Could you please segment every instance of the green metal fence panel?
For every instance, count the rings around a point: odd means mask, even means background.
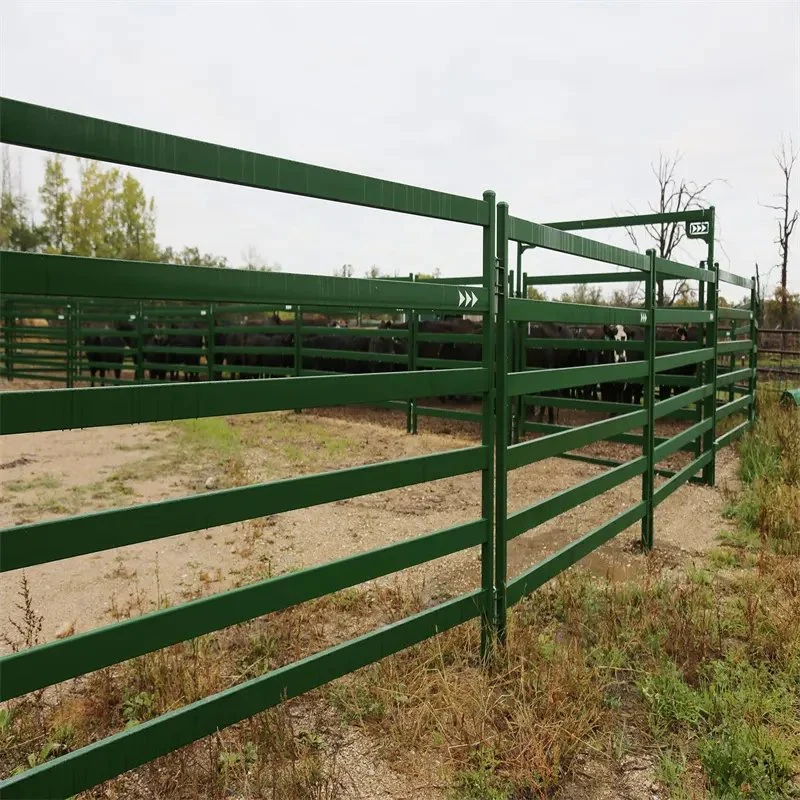
[[[6,571],[192,531],[201,520],[206,527],[481,471],[481,518],[412,539],[170,608],[0,658],[0,700],[6,700],[213,631],[474,546],[481,546],[480,589],[70,753],[0,783],[4,797],[75,793],[471,618],[480,617],[484,656],[505,639],[507,608],[626,528],[641,520],[644,549],[654,545],[653,509],[701,470],[706,483],[714,483],[715,453],[754,424],[756,299],[753,282],[720,270],[714,260],[714,209],[542,225],[511,216],[489,191],[476,200],[317,167],[1,99],[0,141],[198,177],[482,226],[482,276],[474,278],[363,280],[246,272],[0,251],[3,375],[61,379],[68,388],[0,393],[0,434],[341,405],[371,404],[405,410],[409,434],[416,431],[418,416],[439,416],[481,423],[480,446],[25,525],[0,531],[0,570]],[[641,501],[510,580],[506,543],[572,508],[641,475]],[[707,222],[708,266],[694,267],[618,248],[565,232],[667,221]],[[599,465],[607,470],[509,515],[508,471],[554,456]],[[646,300],[640,309],[527,300],[528,285],[644,280]],[[627,342],[526,337],[525,322],[640,326],[645,334]],[[522,253],[539,247],[632,271],[524,277]],[[636,360],[552,369],[527,369],[528,348],[641,353]],[[403,329],[327,329],[308,312],[361,314],[403,312],[409,324]],[[668,277],[699,281],[698,308],[656,308],[655,283]],[[420,313],[479,314],[484,322],[479,332],[450,335],[420,330]],[[574,427],[526,421],[527,410],[534,405],[612,415]],[[610,383],[640,385],[642,400],[618,402],[563,395],[573,388]],[[402,341],[404,352],[331,351],[310,338],[331,334],[353,341]],[[604,439],[642,447],[641,456],[625,462],[573,451]],[[749,309],[718,309],[718,280],[752,289]],[[418,397],[477,396],[481,411],[420,407]],[[480,345],[480,357],[444,358],[421,354],[420,345]],[[223,343],[217,336],[242,331],[289,338],[269,347]],[[697,342],[659,341],[655,324],[696,324]],[[748,340],[718,343],[718,319],[748,321]],[[200,336],[202,344],[155,343],[151,331],[167,327],[174,337]],[[692,423],[669,438],[655,435],[656,422],[667,417]],[[718,355],[750,354],[749,368],[717,370]],[[695,457],[677,471],[659,468],[657,462],[686,449]],[[164,367],[187,378],[206,380],[162,385],[152,374]],[[717,438],[716,421],[746,412],[747,419]],[[106,388],[73,388],[103,366]],[[265,353],[283,359],[280,367],[246,362]],[[350,361],[354,374],[333,374],[334,359]],[[517,273],[509,269],[509,242],[517,242]],[[227,374],[258,377],[247,381],[219,381]],[[656,386],[677,393],[656,402]],[[242,327],[239,315],[253,314],[253,323]],[[728,400],[720,405],[717,393],[728,386]],[[102,341],[110,333],[126,343]],[[655,488],[655,474],[668,480]]]

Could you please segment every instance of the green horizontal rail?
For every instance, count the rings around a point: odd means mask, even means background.
[[[631,271],[626,273],[571,273],[564,275],[528,275],[525,282],[525,286],[536,285],[566,285],[592,283],[640,282],[647,279],[640,271]]]
[[[720,341],[717,346],[717,350],[720,355],[724,354],[744,352],[749,352],[753,347],[753,341],[748,339],[746,340]]]
[[[647,225],[667,224],[677,222],[700,221],[711,219],[710,209],[694,209],[677,212],[651,213],[652,214],[618,216],[607,218],[602,218],[555,222],[547,223],[548,227],[556,228],[562,230],[577,230],[600,229],[620,227],[633,227]]]
[[[71,637],[0,657],[0,702],[193,638],[276,611],[475,546],[486,540],[488,526],[485,520],[467,523],[314,567],[265,580],[239,588],[147,614]]]
[[[672,308],[657,308],[655,311],[656,324],[707,323],[713,322],[714,312],[694,308],[689,309],[670,307]]]
[[[474,225],[486,225],[489,220],[489,202],[284,159],[88,117],[0,97],[0,140],[4,143],[125,165],[240,185]]]
[[[565,432],[582,429],[584,426],[575,426],[545,423],[541,422],[524,422],[524,430],[527,432],[542,433],[548,435],[556,433]],[[633,445],[641,447],[644,441],[642,434],[625,433],[611,434],[606,440],[610,442]],[[696,419],[696,413],[692,412],[689,418]],[[664,437],[655,437],[656,442],[662,441]],[[671,414],[670,419],[674,418]],[[554,454],[558,456],[561,454]]]
[[[664,374],[656,373],[654,377],[654,381],[656,385],[663,385],[677,387],[689,387],[697,385],[697,374],[687,375]]]
[[[512,470],[540,460],[564,453],[640,426],[647,422],[647,410],[641,410],[562,431],[530,441],[521,442],[508,447],[506,459],[508,470]]]
[[[518,576],[508,582],[506,593],[508,606],[511,606],[577,562],[604,543],[639,520],[644,516],[646,504],[640,503],[618,515],[608,522],[561,549]]]
[[[664,276],[668,276],[672,278],[683,278],[697,280],[709,283],[716,283],[716,274],[714,271],[690,266],[658,257],[655,258],[656,273],[659,277]]]
[[[542,395],[523,395],[523,402],[528,406],[540,406],[598,412],[624,413],[641,408],[635,404],[589,400]]]
[[[753,283],[752,279],[748,279],[720,269],[718,272],[718,277],[720,282],[724,282],[736,285],[746,289],[750,289]]]
[[[483,284],[483,276],[468,276],[466,277],[455,277],[433,278],[416,278],[416,282],[428,284],[457,285],[464,285],[479,286]]]
[[[608,351],[621,350],[641,351],[645,350],[645,344],[640,340],[632,340],[620,341],[605,339],[550,339],[538,337],[523,337],[523,342],[527,348],[534,349],[574,350],[587,351]]]
[[[642,456],[633,461],[626,463],[540,501],[509,515],[507,523],[507,539],[510,540],[591,499],[643,473],[646,468],[646,458]]]
[[[654,449],[654,462],[657,463],[665,459],[674,453],[683,449],[690,443],[694,441],[701,435],[709,430],[712,426],[713,421],[710,417],[693,425],[684,431],[657,445]]]
[[[705,384],[670,398],[655,403],[654,408],[654,419],[657,420],[668,416],[680,409],[692,403],[698,402],[708,397],[713,394],[714,388],[709,384]]]
[[[533,370],[509,374],[507,381],[509,397],[523,394],[529,394],[608,382],[620,382],[645,377],[648,373],[647,362],[621,362],[615,364]]]
[[[112,391],[100,389],[61,389],[47,392],[33,391],[7,392],[0,394],[0,435],[25,432],[79,428],[295,409],[446,395],[475,395],[488,391],[489,374],[482,369],[451,369],[441,371],[389,372],[370,374],[269,379],[269,385],[260,380],[118,387]]]
[[[653,495],[653,502],[656,507],[712,460],[714,454],[710,450],[681,469],[664,483],[655,488]]]
[[[485,468],[488,456],[482,445],[453,451],[398,460],[212,492],[186,497],[108,510],[0,529],[0,572],[171,536],[196,530],[198,525],[208,528],[249,519],[473,472]]]
[[[752,311],[749,309],[720,307],[718,310],[718,319],[735,319],[748,320],[752,319]]]
[[[718,388],[742,381],[749,380],[752,375],[753,370],[748,367],[728,372],[722,375],[717,376],[716,384]]]
[[[418,368],[425,367],[444,369],[452,369],[456,367],[473,368],[482,366],[482,362],[478,361],[473,361],[462,359],[423,358],[418,356],[415,363]]]
[[[655,357],[655,371],[660,372],[666,370],[678,368],[711,360],[715,357],[715,351],[713,347],[700,349],[687,352],[664,355]]]
[[[22,800],[75,794],[254,715],[287,699],[297,696],[478,616],[483,608],[482,592],[477,590],[337,646],[328,649],[170,712],[11,777],[0,783],[0,796]]]
[[[7,251],[0,251],[0,283],[8,293],[30,293],[46,295],[67,291],[75,295],[106,296],[134,300],[146,299],[256,302],[268,299],[283,302],[303,303],[312,302],[316,305],[346,305],[356,309],[361,306],[414,309],[437,309],[463,312],[458,287],[409,283],[395,283],[378,280],[345,278],[195,267],[179,265]],[[477,303],[469,309],[476,314],[488,310],[487,289],[474,287],[469,289],[477,298]]]
[[[381,353],[374,353],[366,351],[355,351],[324,348],[313,348],[304,346],[301,351],[302,358],[341,359],[355,361],[381,361],[389,363],[408,363],[408,356],[403,354]],[[271,351],[265,348],[253,352],[269,355]],[[477,362],[476,366],[482,366],[481,362]]]
[[[457,409],[449,409],[421,406],[416,406],[416,412],[418,415],[431,417],[474,422],[481,422],[483,418],[482,414],[478,412],[473,412]]]
[[[749,429],[751,423],[747,419],[715,440],[714,445],[717,450],[721,449],[734,441]]]
[[[752,395],[748,394],[747,395],[718,407],[716,410],[716,419],[718,421],[732,415],[746,410],[753,401]]]
[[[562,322],[580,324],[621,324],[628,323],[633,325],[648,324],[649,313],[637,309],[531,300],[519,298],[510,298],[506,301],[508,321],[553,322]]]
[[[524,243],[584,258],[643,271],[650,271],[649,258],[641,254],[574,235],[557,229],[518,218],[512,216],[508,218],[508,231],[510,240]]]
[[[474,344],[481,344],[483,340],[482,334],[465,334],[457,333],[439,334],[419,332],[416,337],[416,342],[443,343],[450,343],[463,344],[467,343]]]

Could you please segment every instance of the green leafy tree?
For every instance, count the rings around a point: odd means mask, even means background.
[[[160,253],[158,260],[164,263],[192,266],[224,268],[229,266],[226,258],[222,256],[217,256],[210,253],[201,253],[198,247],[185,247],[181,250],[177,251],[170,246],[163,249]]]
[[[561,295],[561,302],[595,305],[600,305],[604,304],[603,291],[601,286],[593,286],[586,284],[577,284],[573,286],[572,292],[566,292]]]
[[[159,255],[155,235],[155,206],[152,198],[148,200],[139,181],[130,174],[123,175],[118,168],[105,169],[96,162],[82,162],[80,173],[80,188],[72,202],[69,221],[69,238],[72,254],[136,260],[159,260]]]
[[[44,235],[41,227],[35,224],[28,200],[20,186],[15,191],[11,167],[7,149],[3,149],[2,168],[0,175],[0,249],[23,251],[37,251],[41,249],[44,241]]]
[[[46,160],[44,180],[39,189],[39,193],[43,214],[43,232],[45,239],[46,252],[55,253],[64,253],[69,252],[69,221],[72,202],[72,194],[70,182],[65,172],[63,156],[57,155]]]
[[[158,261],[159,253],[156,243],[155,204],[152,197],[148,200],[139,181],[130,174],[126,174],[119,189],[114,198],[115,209],[111,217],[119,223],[121,244],[118,258],[148,261]]]
[[[546,294],[534,286],[527,286],[527,298],[531,300],[544,301],[548,300]]]
[[[120,172],[115,167],[105,172],[98,162],[82,162],[80,170],[80,188],[72,203],[69,226],[69,235],[73,254],[77,255],[113,258],[117,256],[122,247],[123,241],[114,198],[119,190]]]

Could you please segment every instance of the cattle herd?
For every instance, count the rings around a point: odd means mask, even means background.
[[[277,314],[259,326],[246,322],[225,326],[213,335],[213,347],[209,347],[208,324],[204,321],[185,321],[159,326],[150,323],[142,335],[141,347],[133,322],[117,322],[113,328],[103,327],[84,337],[84,349],[92,384],[109,370],[119,379],[128,358],[136,369],[139,357],[143,358],[142,373],[154,381],[198,380],[206,371],[200,359],[213,358],[215,378],[241,379],[284,375],[294,370],[294,328],[286,326],[287,333],[262,333],[258,327],[282,325]],[[391,331],[408,331],[408,322],[383,322],[376,328],[351,329],[345,336],[336,332],[335,327],[347,327],[345,322],[324,323],[332,327],[331,333],[302,335],[302,372],[364,373],[407,369],[408,336],[391,336]],[[625,343],[643,339],[643,329],[633,326],[611,325],[573,328],[563,324],[529,323],[527,332],[528,338],[575,340],[575,347],[526,347],[525,365],[529,369],[550,369],[630,362],[644,357],[641,347],[625,347]],[[481,324],[460,317],[418,322],[418,328],[417,357],[425,369],[425,360],[453,361],[453,366],[475,365],[482,357],[482,344],[474,341],[459,341],[464,334],[481,334]],[[594,383],[556,393],[582,399],[640,405],[643,392],[642,381]],[[696,339],[696,330],[675,326],[658,326],[656,338],[662,341],[685,341]],[[659,385],[660,400],[683,389]],[[583,341],[608,341],[609,348],[581,347]],[[425,334],[448,334],[451,341],[425,341]],[[694,375],[695,365],[671,370],[673,374]],[[385,353],[407,358],[380,360]],[[548,407],[549,421],[553,421],[553,407]]]

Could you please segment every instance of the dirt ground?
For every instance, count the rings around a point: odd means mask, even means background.
[[[0,527],[4,528],[102,508],[163,500],[215,489],[476,445],[476,428],[468,424],[424,418],[419,435],[406,435],[404,414],[363,409],[334,409],[317,413],[282,412],[233,418],[16,435],[0,438]],[[260,578],[322,563],[475,519],[480,516],[480,474],[471,474],[186,534],[25,569],[36,611],[43,616],[42,641],[86,630],[153,609],[166,600],[172,602],[213,593]],[[654,559],[662,566],[676,566],[709,549],[728,524],[722,514],[726,486],[735,480],[735,457],[729,449],[718,456],[718,489],[686,484],[657,510]],[[637,478],[560,516],[509,543],[509,576],[515,575],[640,500],[641,481]],[[430,603],[476,587],[479,581],[479,547],[380,580],[385,584],[398,583]],[[604,468],[573,461],[552,459],[519,469],[509,475],[509,511],[516,510],[602,472]],[[412,785],[370,757],[370,743],[355,734],[343,754],[364,797],[438,797],[437,790]],[[646,570],[646,558],[637,551],[638,523],[584,559],[580,568],[621,580]],[[13,638],[21,570],[0,574],[0,652],[7,652]],[[618,457],[634,457],[637,449],[603,442],[590,451]],[[680,453],[669,466],[677,466],[686,455]]]

